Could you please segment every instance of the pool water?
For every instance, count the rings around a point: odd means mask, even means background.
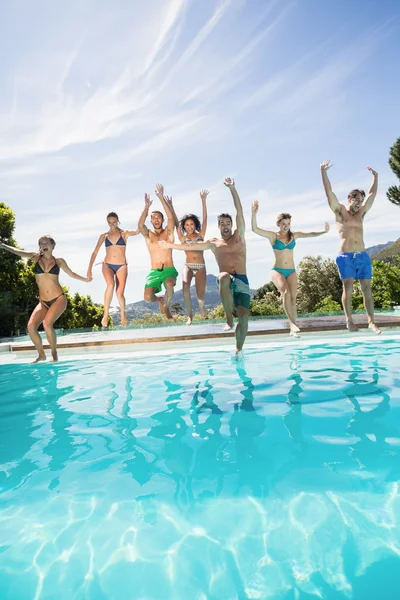
[[[53,599],[121,600],[130,599],[184,600],[265,599],[398,599],[400,587],[400,492],[400,341],[392,337],[359,343],[337,341],[299,346],[261,346],[248,350],[245,362],[235,365],[228,351],[137,356],[32,365],[13,364],[0,366],[0,600]]]

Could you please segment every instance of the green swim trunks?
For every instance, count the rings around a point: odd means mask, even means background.
[[[155,288],[155,293],[161,292],[162,288],[162,283],[165,289],[165,283],[166,279],[171,278],[176,280],[178,276],[178,272],[174,266],[161,269],[152,269],[146,278],[145,288]]]

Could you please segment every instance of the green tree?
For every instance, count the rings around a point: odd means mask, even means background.
[[[325,298],[317,305],[315,312],[318,313],[325,313],[342,311],[342,306],[331,297],[333,296],[329,296]]]
[[[263,299],[268,292],[271,292],[278,297],[280,296],[279,292],[276,287],[272,282],[268,282],[256,290],[256,291],[253,296],[253,300],[256,301]]]
[[[299,263],[298,270],[298,309],[300,313],[310,313],[314,312],[324,299],[330,296],[332,300],[337,303],[341,303],[342,289],[342,285],[335,262],[330,259],[324,259],[320,256],[315,257],[306,257]]]
[[[388,162],[393,172],[400,181],[400,138],[398,138],[389,151],[390,157]],[[389,186],[387,193],[387,197],[392,204],[400,205],[400,186]]]

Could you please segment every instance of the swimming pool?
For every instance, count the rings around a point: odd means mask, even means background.
[[[400,391],[400,340],[396,337],[352,342],[337,340],[299,345],[262,344],[248,350],[245,363],[233,364],[230,350],[140,355],[35,365],[11,364],[0,366],[0,510],[0,596],[1,600],[54,599],[154,599],[170,600],[269,598],[278,599],[397,598],[400,581],[400,532],[397,521],[400,511]]]

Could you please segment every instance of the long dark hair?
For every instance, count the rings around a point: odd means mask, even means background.
[[[189,213],[190,214],[185,214],[180,221],[179,224],[182,234],[185,234],[186,232],[184,227],[187,220],[193,220],[195,226],[195,230],[198,234],[199,233],[201,229],[201,223],[199,219],[196,215]]]
[[[291,220],[292,217],[291,214],[287,213],[280,213],[277,217],[276,225],[279,226],[279,224],[283,219]],[[289,238],[289,242],[290,242],[293,235],[293,234],[290,228],[288,232]]]

